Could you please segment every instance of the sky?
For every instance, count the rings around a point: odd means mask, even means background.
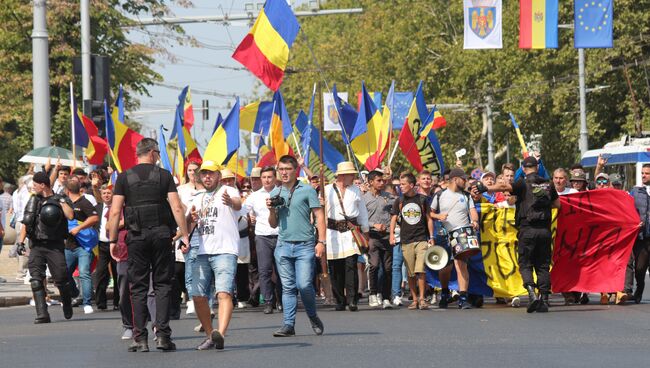
[[[195,124],[192,133],[202,152],[209,141],[216,118],[219,112],[225,117],[229,111],[229,107],[235,103],[234,97],[219,97],[202,93],[203,90],[231,96],[238,95],[243,102],[253,100],[255,96],[265,92],[267,87],[261,85],[255,93],[256,78],[246,70],[233,70],[226,67],[243,67],[230,56],[250,29],[250,24],[246,20],[225,25],[221,23],[205,23],[183,24],[186,34],[195,38],[203,47],[182,46],[173,41],[166,49],[178,59],[174,63],[160,57],[152,68],[164,78],[162,84],[175,87],[153,86],[148,89],[151,96],[135,95],[141,102],[140,110],[132,112],[132,117],[143,124],[142,133],[148,136],[153,128],[157,130],[162,123],[168,130],[172,128],[175,108],[181,88],[190,84],[193,108],[200,108],[204,99],[209,100],[209,121],[203,121],[201,111],[194,110]],[[240,14],[245,13],[244,8],[246,3],[263,4],[264,0],[191,0],[195,7],[187,8],[170,6],[175,16]],[[129,32],[129,39],[140,43],[145,35],[140,29]],[[160,27],[149,26],[145,32],[160,32]],[[294,7],[306,1],[294,1]],[[242,145],[246,141],[243,137]]]

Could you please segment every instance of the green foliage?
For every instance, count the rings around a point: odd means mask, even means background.
[[[491,97],[494,123],[495,151],[501,153],[497,160],[497,169],[505,160],[505,145],[510,142],[511,161],[520,158],[520,148],[508,117],[508,111],[516,116],[525,137],[542,133],[542,153],[549,167],[568,166],[578,160],[579,119],[578,68],[577,50],[573,48],[573,29],[559,29],[560,48],[556,50],[522,50],[518,48],[519,6],[517,1],[503,1],[503,50],[463,50],[463,10],[461,1],[427,0],[330,0],[325,3],[326,8],[364,7],[364,14],[301,18],[301,24],[330,87],[336,82],[339,91],[349,91],[355,97],[363,79],[371,91],[383,91],[385,96],[392,80],[396,81],[397,90],[415,90],[419,81],[423,79],[427,103],[456,103],[469,105],[467,109],[441,110],[449,125],[438,132],[447,166],[456,161],[453,152],[464,147],[471,155],[467,168],[487,165],[487,141],[484,137],[482,111],[487,98]],[[587,94],[590,148],[596,148],[625,134],[634,134],[634,123],[638,119],[647,127],[650,122],[650,84],[646,76],[650,67],[640,62],[649,60],[650,0],[620,0],[615,3],[614,49],[586,50],[587,87],[610,86]],[[322,80],[304,38],[301,34],[292,48],[288,74],[282,88],[289,111],[307,109],[313,83]],[[573,24],[573,1],[560,1],[560,24]],[[327,133],[330,140],[345,152],[340,139],[333,133]],[[632,89],[628,88],[622,66],[627,63]],[[404,160],[399,156],[393,170]],[[631,90],[636,97],[633,103]]]
[[[32,148],[33,127],[32,106],[32,47],[31,36],[33,16],[31,3],[23,0],[3,0],[3,5],[0,9],[0,99],[5,107],[0,110],[0,175],[8,181],[13,181],[27,167],[18,164],[18,158]],[[147,94],[147,87],[163,78],[151,68],[155,55],[164,49],[163,40],[151,39],[147,45],[133,43],[127,39],[125,29],[120,26],[128,23],[127,16],[152,14],[158,16],[166,15],[169,11],[166,0],[91,0],[91,53],[111,56],[111,86],[114,91],[121,83],[127,91]],[[52,130],[52,144],[69,148],[71,143],[69,96],[69,83],[73,83],[77,101],[80,105],[81,78],[72,74],[72,58],[80,55],[80,4],[78,0],[48,0],[47,5],[47,22],[49,38],[49,54]],[[182,30],[176,27],[166,27],[167,35],[180,35]],[[137,106],[137,101],[127,98],[127,108]]]

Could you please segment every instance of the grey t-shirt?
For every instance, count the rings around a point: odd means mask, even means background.
[[[467,226],[471,225],[469,213],[469,209],[474,207],[474,203],[471,197],[462,192],[455,192],[448,189],[443,191],[440,195],[434,196],[431,207],[434,212],[439,208],[438,213],[448,213],[447,221],[441,222],[448,232],[459,227]]]

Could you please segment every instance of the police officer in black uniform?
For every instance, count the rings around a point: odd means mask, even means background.
[[[551,288],[549,271],[552,256],[551,251],[552,240],[551,225],[552,221],[551,208],[560,208],[560,200],[553,184],[537,174],[538,168],[538,162],[536,158],[530,156],[525,158],[522,164],[525,177],[521,178],[511,185],[502,183],[482,188],[491,191],[508,191],[517,197],[516,208],[516,225],[519,229],[518,236],[518,261],[521,275],[529,296],[528,312],[548,312],[548,300]],[[533,268],[537,276],[537,285],[533,278]],[[536,294],[536,286],[539,290],[539,294]]]
[[[26,205],[22,222],[24,224],[18,239],[18,253],[24,255],[26,250],[24,243],[27,237],[30,241],[30,252],[28,262],[28,267],[31,277],[30,281],[37,315],[34,323],[50,323],[50,316],[47,309],[44,281],[46,276],[46,265],[48,265],[56,286],[59,288],[65,319],[70,319],[73,313],[71,302],[71,289],[66,269],[66,263],[64,253],[64,242],[68,233],[67,219],[72,219],[74,215],[71,201],[67,198],[53,193],[48,176],[43,172],[38,172],[33,177],[34,193]]]
[[[147,325],[148,317],[147,298],[151,274],[156,302],[156,315],[154,325],[157,332],[157,349],[168,351],[175,350],[175,345],[171,340],[169,305],[174,267],[174,251],[172,239],[177,227],[180,228],[184,244],[189,244],[187,229],[183,209],[171,173],[154,165],[161,158],[158,144],[154,139],[144,138],[135,146],[139,164],[120,174],[115,183],[113,200],[107,225],[109,233],[110,250],[112,255],[118,241],[118,224],[123,210],[125,225],[128,231],[126,239],[128,250],[128,275],[131,286],[131,296],[134,315],[134,340],[127,351],[149,351]]]

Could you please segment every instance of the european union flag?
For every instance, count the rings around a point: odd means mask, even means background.
[[[575,39],[574,37],[575,48],[613,48],[613,0],[575,0],[574,6],[575,14],[574,24],[575,26]]]

